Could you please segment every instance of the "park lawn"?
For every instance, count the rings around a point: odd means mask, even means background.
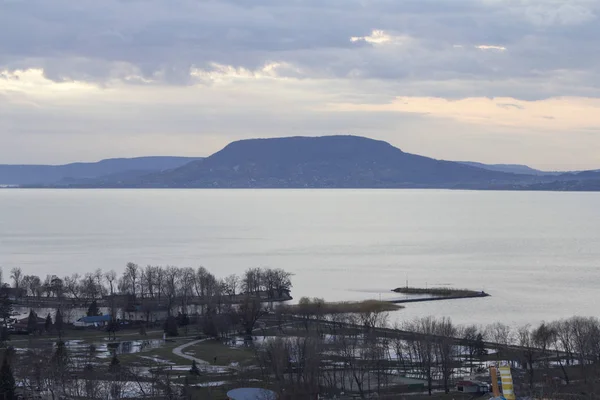
[[[208,362],[211,364],[222,366],[227,366],[233,363],[238,363],[244,365],[250,364],[254,359],[254,352],[249,349],[231,347],[217,340],[206,340],[208,341],[201,342],[185,349],[184,353]],[[216,356],[216,364],[214,361]]]
[[[180,341],[176,341],[172,342],[167,342],[161,347],[130,354],[123,354],[118,356],[119,360],[126,363],[135,362],[143,364],[146,364],[153,361],[144,357],[151,357],[170,362],[173,365],[184,365],[191,364],[191,361],[185,359],[174,354],[172,350],[185,342]]]

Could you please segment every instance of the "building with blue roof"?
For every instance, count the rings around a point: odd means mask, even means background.
[[[277,397],[274,391],[260,388],[239,388],[237,389],[230,390],[227,394],[228,399],[233,400],[276,400]]]
[[[90,326],[103,326],[109,323],[111,319],[111,315],[102,315],[100,316],[89,316],[83,317],[77,320],[74,324],[76,326],[81,326],[85,327]]]

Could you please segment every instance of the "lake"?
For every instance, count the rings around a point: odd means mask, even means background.
[[[411,304],[393,315],[393,319],[409,319],[423,315],[449,316],[457,323],[487,324],[499,321],[513,325],[552,320],[573,315],[597,316],[600,282],[600,193],[507,192],[420,190],[32,190],[0,189],[0,262],[6,280],[12,267],[20,267],[28,274],[63,276],[97,269],[121,271],[127,262],[196,267],[202,265],[219,277],[257,266],[279,267],[294,273],[292,295],[297,299],[302,296],[322,297],[328,300],[352,300],[395,297],[389,290],[407,283],[412,286],[448,286],[488,291],[493,296],[488,298]]]

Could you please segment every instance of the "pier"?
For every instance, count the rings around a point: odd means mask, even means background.
[[[479,298],[492,296],[484,291],[477,291],[462,289],[438,288],[422,289],[424,288],[411,288],[407,287],[405,288],[397,288],[391,291],[398,293],[401,293],[409,295],[429,295],[432,297],[406,298],[404,299],[388,300],[388,302],[396,304],[436,301],[458,299]]]

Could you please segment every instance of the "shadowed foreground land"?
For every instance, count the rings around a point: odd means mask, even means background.
[[[284,400],[319,398],[325,399],[380,398],[397,398],[430,395],[441,398],[463,398],[456,391],[456,382],[467,378],[490,383],[487,365],[493,362],[510,363],[518,396],[532,396],[595,393],[600,382],[600,322],[592,318],[577,318],[515,329],[499,323],[487,327],[454,325],[449,319],[424,317],[390,327],[387,314],[403,307],[384,301],[329,303],[321,299],[301,298],[297,305],[279,304],[272,299],[291,288],[290,274],[273,269],[250,269],[242,276],[219,280],[205,270],[147,267],[140,276],[136,265],[129,263],[118,287],[124,292],[118,294],[133,311],[124,313],[120,319],[110,318],[99,324],[76,327],[63,320],[61,309],[43,319],[31,310],[28,318],[15,324],[23,335],[12,334],[7,328],[2,331],[3,356],[15,381],[13,389],[30,398],[37,395],[78,399],[138,398],[157,399],[223,399],[228,389],[257,385],[273,390]],[[49,296],[67,309],[76,298],[66,296],[57,279],[50,279]],[[65,279],[72,289],[91,291],[91,284],[98,285],[97,274],[79,280]],[[160,302],[166,305],[163,318],[147,320],[144,305]],[[103,288],[95,285],[95,301],[89,304],[88,314],[97,315]],[[9,316],[12,302],[3,289],[0,304],[0,311]],[[202,306],[191,308],[194,290],[203,300]],[[117,293],[107,296],[111,306],[116,303]],[[7,386],[1,382],[8,374],[0,374],[0,392]],[[21,286],[32,278],[14,279]],[[161,277],[159,281],[148,280],[148,275]]]

